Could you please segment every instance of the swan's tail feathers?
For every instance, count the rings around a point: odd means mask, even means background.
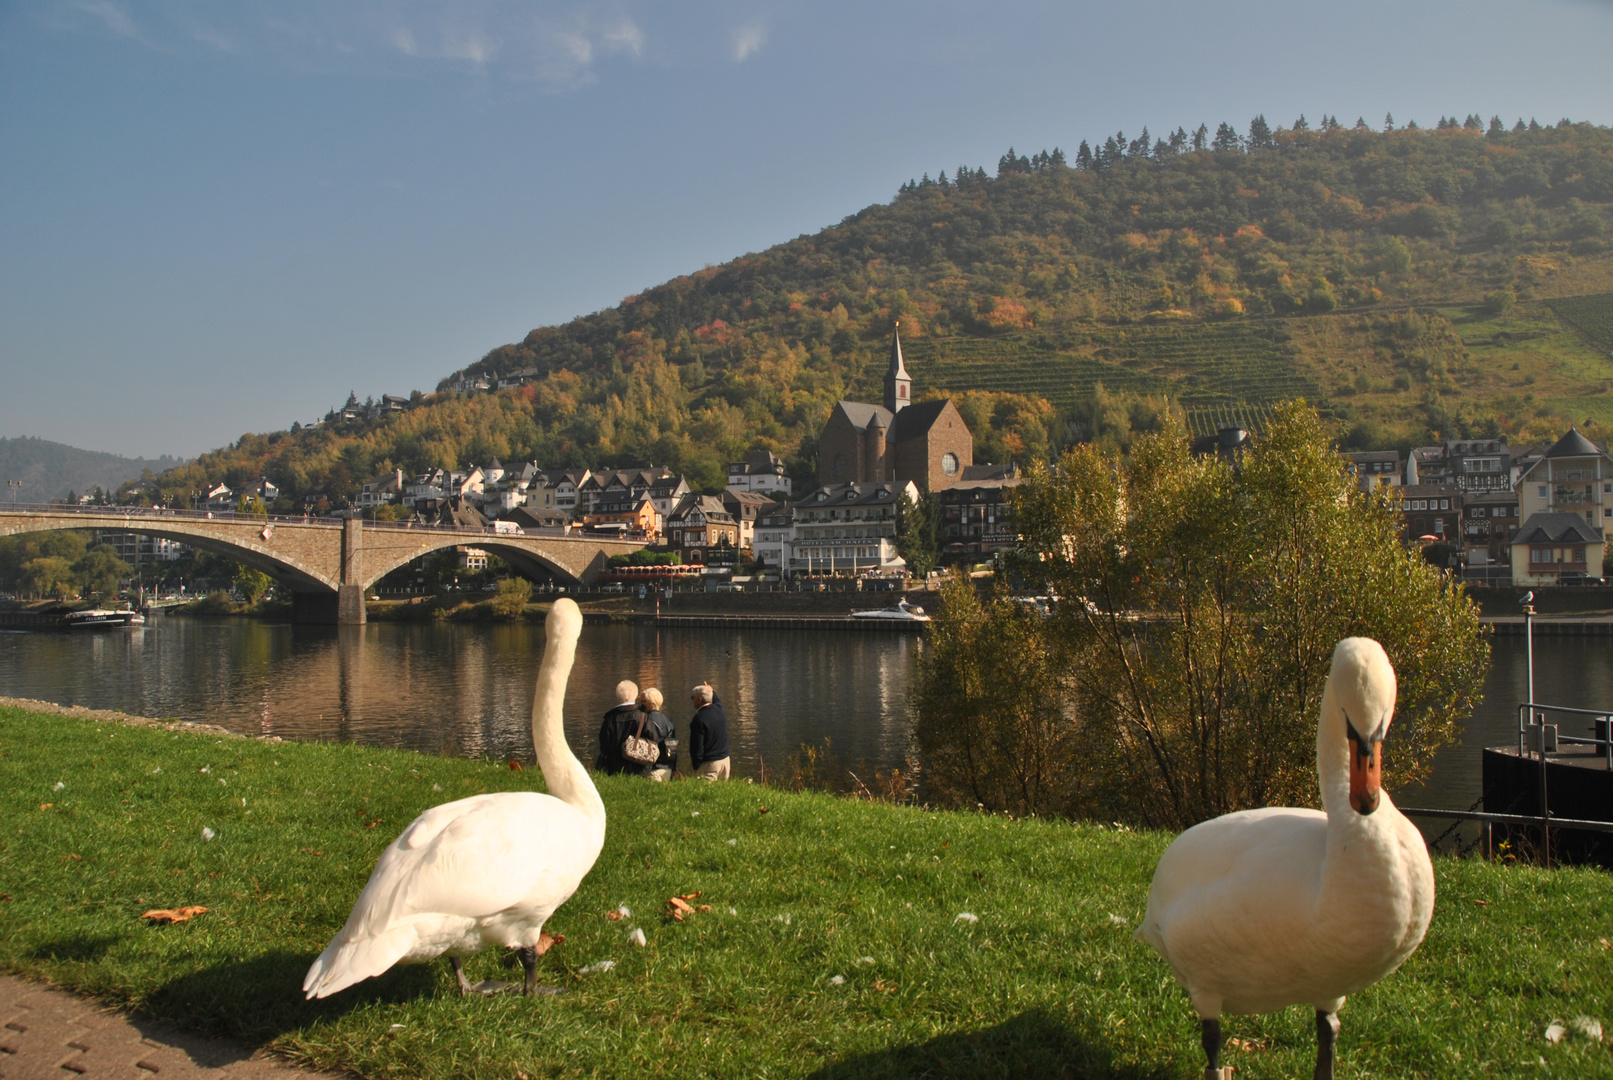
[[[345,941],[333,941],[311,966],[302,987],[308,999],[328,997],[364,979],[382,974],[393,966],[409,952],[417,940],[412,928],[403,927],[376,937]]]

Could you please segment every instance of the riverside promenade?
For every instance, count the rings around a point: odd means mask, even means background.
[[[230,1040],[208,1039],[183,1033],[155,1021],[14,976],[0,975],[0,1080],[60,1080],[77,1076],[120,1080],[337,1080],[336,1075],[300,1068]]]

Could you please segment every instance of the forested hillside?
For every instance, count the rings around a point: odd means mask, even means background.
[[[167,456],[153,459],[128,458],[108,453],[84,450],[64,444],[32,437],[0,438],[0,472],[7,480],[19,482],[19,486],[4,493],[8,502],[13,494],[21,502],[43,502],[76,494],[91,493],[98,488],[107,493],[115,492],[125,482],[138,477],[146,470],[163,471],[180,464],[182,459]]]
[[[1571,420],[1613,425],[1613,295],[1613,130],[1582,123],[1504,125],[1471,117],[1429,129],[1304,124],[1176,131],[1165,138],[1112,136],[1101,147],[1001,157],[994,175],[965,166],[905,184],[892,202],[865,208],[835,226],[651,288],[608,310],[535,331],[463,368],[406,413],[244,439],[164,478],[173,491],[266,473],[292,495],[323,481],[336,493],[385,467],[452,466],[496,455],[553,465],[672,464],[701,485],[721,485],[723,464],[758,444],[780,452],[803,478],[815,474],[814,438],[836,398],[876,395],[890,333],[898,321],[918,388],[960,397],[983,461],[1045,454],[1072,440],[1114,440],[1177,418],[1201,428],[1238,416],[1256,423],[1269,403],[1300,395],[1314,402],[1351,445],[1406,445],[1439,434],[1549,435]],[[490,394],[452,391],[465,376],[532,373],[530,384]]]

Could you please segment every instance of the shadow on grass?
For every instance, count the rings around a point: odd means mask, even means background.
[[[39,943],[26,953],[27,959],[39,961],[95,962],[101,960],[110,949],[124,940],[120,935],[98,935],[87,937],[83,936]]]
[[[142,1011],[157,1019],[203,1035],[229,1037],[253,1046],[267,1043],[282,1034],[320,1021],[331,1022],[358,1008],[374,1004],[411,1001],[437,992],[429,964],[398,967],[377,978],[366,980],[332,997],[317,1001],[305,1000],[300,985],[316,953],[276,951],[238,962],[217,964],[174,979],[151,993],[142,1004]]]
[[[1068,1020],[1045,1010],[1032,1010],[988,1028],[944,1035],[922,1043],[896,1046],[840,1060],[813,1073],[811,1080],[882,1080],[886,1078],[920,1078],[939,1080],[996,1080],[1001,1077],[1022,1080],[1081,1080],[1101,1078],[1119,1080],[1160,1080],[1175,1075],[1164,1067],[1149,1068],[1115,1063],[1113,1051],[1104,1041],[1080,1030]]]

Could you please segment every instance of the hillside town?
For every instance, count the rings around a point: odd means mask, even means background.
[[[726,485],[719,491],[695,491],[688,478],[665,466],[547,468],[538,460],[507,464],[499,459],[412,474],[393,468],[342,492],[318,484],[291,505],[269,477],[233,486],[220,482],[193,492],[190,508],[215,513],[258,510],[470,529],[500,534],[582,531],[644,542],[650,557],[702,571],[707,577],[778,583],[805,577],[900,578],[912,571],[898,547],[904,516],[924,505],[935,519],[930,537],[935,563],[976,565],[991,562],[1016,543],[1011,494],[1023,477],[1020,464],[974,463],[973,433],[949,398],[915,402],[898,329],[893,335],[881,403],[838,401],[818,438],[819,485],[803,491],[776,453],[761,447],[728,464]],[[1603,577],[1604,528],[1613,517],[1613,455],[1573,426],[1554,443],[1515,447],[1504,438],[1451,440],[1410,450],[1347,451],[1342,459],[1362,492],[1383,492],[1400,509],[1402,541],[1472,584],[1533,586],[1596,583]],[[103,536],[131,566],[174,560],[186,551],[178,542],[132,533]],[[1191,451],[1237,461],[1258,436],[1238,426],[1195,438]],[[406,409],[409,399],[389,396],[362,406],[352,398],[340,416]],[[468,544],[458,551],[460,568],[475,572],[489,566],[489,552]],[[142,484],[134,482],[119,497],[138,500]],[[496,392],[508,379],[463,389]]]

